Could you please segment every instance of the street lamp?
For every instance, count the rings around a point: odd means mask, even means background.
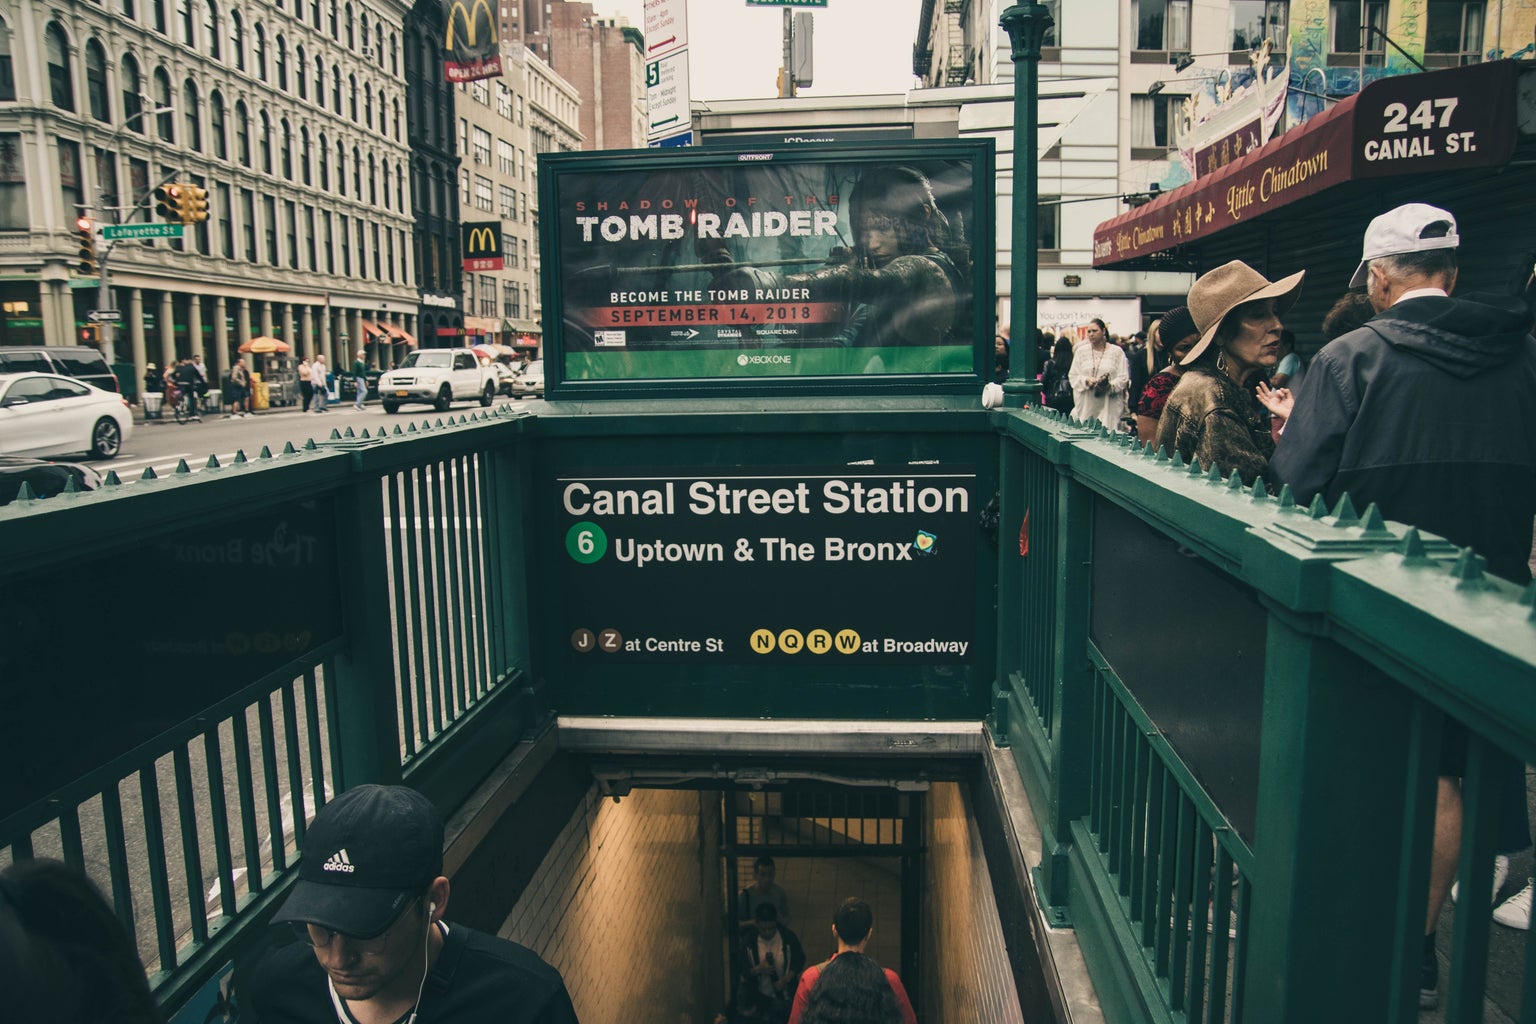
[[[1015,82],[1013,148],[1013,192],[1010,333],[1011,342],[1020,345],[1022,352],[1022,380],[1011,371],[1006,390],[1021,391],[1027,404],[1031,393],[1039,390],[1034,335],[1037,316],[1038,164],[1038,75],[1044,37],[1054,23],[1048,8],[1039,2],[1012,5],[1002,12],[1000,24],[1010,37]]]

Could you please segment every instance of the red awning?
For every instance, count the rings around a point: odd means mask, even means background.
[[[1105,267],[1198,240],[1351,179],[1497,166],[1510,160],[1516,137],[1515,84],[1520,65],[1507,60],[1441,71],[1379,79],[1310,120],[1222,168],[1099,225],[1094,232],[1093,267]]]
[[[365,318],[359,318],[366,344],[372,344],[379,339],[388,337],[388,332],[378,324]]]

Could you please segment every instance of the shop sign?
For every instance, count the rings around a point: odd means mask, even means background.
[[[1172,248],[1216,233],[1353,178],[1366,178],[1499,166],[1510,160],[1515,140],[1515,61],[1501,61],[1429,73],[1382,78],[1312,120],[1212,174],[1135,210],[1100,224],[1094,235],[1093,266],[1098,267]]]

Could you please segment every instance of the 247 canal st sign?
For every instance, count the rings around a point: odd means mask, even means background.
[[[1096,268],[1147,255],[1205,237],[1348,180],[1501,166],[1512,157],[1516,133],[1516,62],[1506,60],[1428,73],[1381,78],[1295,129],[1215,172],[1098,226],[1094,235],[1093,263]]]

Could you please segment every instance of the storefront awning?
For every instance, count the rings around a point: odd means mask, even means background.
[[[380,325],[365,318],[359,318],[366,344],[374,344],[377,340],[388,338],[388,332]]]
[[[1506,60],[1454,69],[1378,79],[1361,91],[1219,170],[1101,224],[1094,231],[1093,267],[1107,267],[1181,246],[1267,214],[1343,181],[1499,166],[1509,161],[1515,147],[1517,61]]]

